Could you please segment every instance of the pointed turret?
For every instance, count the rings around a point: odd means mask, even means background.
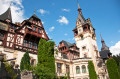
[[[11,23],[12,21],[12,17],[11,12],[11,8],[9,7],[6,12],[0,15],[0,20],[3,20],[4,21],[8,19],[8,21],[9,19]]]
[[[34,14],[30,17],[33,17],[40,20],[40,17],[39,19],[35,13],[35,11],[34,9]]]
[[[78,2],[77,0],[78,10],[78,18],[83,25],[85,22],[85,18],[83,17],[81,9]]]
[[[108,50],[110,49],[108,48],[110,47],[106,46],[105,42],[102,37],[100,33],[101,39],[102,46],[101,51]]]

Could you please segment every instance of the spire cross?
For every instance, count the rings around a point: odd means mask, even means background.
[[[78,4],[78,0],[77,0],[78,8],[79,9],[80,9],[79,2]]]
[[[34,9],[34,15],[36,10],[37,9]]]

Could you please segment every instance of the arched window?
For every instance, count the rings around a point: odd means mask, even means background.
[[[80,67],[78,66],[76,66],[76,72],[77,74],[80,73]]]
[[[82,65],[82,73],[86,73],[86,69],[85,65]]]

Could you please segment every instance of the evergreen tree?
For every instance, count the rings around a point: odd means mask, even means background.
[[[26,52],[22,58],[21,61],[20,65],[20,69],[21,71],[26,70],[30,70],[30,61],[29,52],[27,50]]]
[[[117,65],[118,66],[119,66],[120,60],[120,54],[116,55],[112,55],[114,56],[112,58],[116,61]]]
[[[40,79],[54,79],[55,75],[55,65],[54,50],[54,42],[50,41],[47,41],[43,39],[40,39],[38,49],[38,62],[36,70],[36,72],[35,72],[39,78]]]
[[[120,76],[120,61],[119,63],[118,70]]]
[[[95,70],[94,65],[92,61],[89,61],[88,63],[89,75],[90,79],[97,79],[97,75]]]
[[[107,68],[109,76],[110,79],[120,79],[120,75],[118,71],[117,65],[114,59],[112,58],[110,59],[108,59],[107,62]]]

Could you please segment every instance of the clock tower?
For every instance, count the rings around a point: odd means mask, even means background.
[[[78,3],[78,15],[76,23],[76,27],[73,29],[74,35],[74,36],[76,43],[77,47],[79,48],[80,58],[91,58],[92,59],[96,70],[98,69],[96,69],[97,67],[97,58],[100,57],[98,50],[96,39],[95,30],[92,25],[90,19],[91,18],[86,19],[84,18],[80,7]]]

